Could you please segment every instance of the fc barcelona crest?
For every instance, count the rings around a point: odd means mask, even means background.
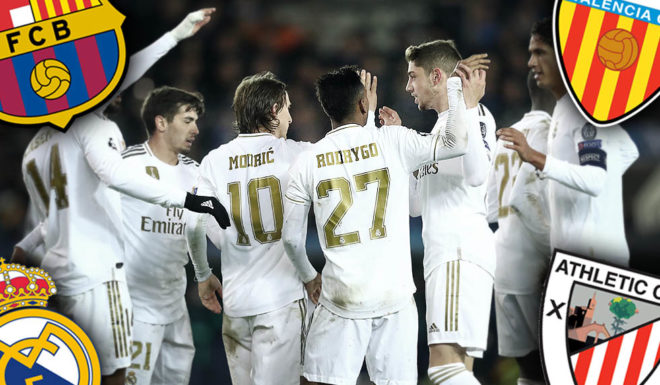
[[[61,129],[66,129],[74,117],[93,108],[105,100],[117,88],[124,73],[126,58],[125,42],[121,27],[125,17],[106,0],[1,0],[0,5],[0,95],[0,120],[19,125],[36,125],[49,123]]]
[[[660,278],[647,275],[574,256],[557,251],[554,256],[543,300],[541,320],[541,348],[546,376],[550,385],[636,385],[660,383],[660,370],[656,370],[660,359]]]
[[[554,11],[554,42],[563,79],[572,98],[588,121],[598,126],[614,125],[632,116],[648,105],[659,95],[660,83],[660,2],[655,0],[557,0]]]

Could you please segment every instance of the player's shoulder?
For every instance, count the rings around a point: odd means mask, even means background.
[[[495,123],[495,121],[494,117],[490,111],[484,104],[480,103],[479,103],[476,108],[477,108],[477,114],[480,122],[484,122],[494,127]]]
[[[189,157],[179,153],[178,157],[179,161],[182,165],[186,167],[197,168],[199,167],[199,163],[193,159]]]
[[[143,156],[147,156],[148,152],[146,147],[143,142],[142,144],[138,144],[127,147],[121,154],[123,159],[133,158]]]

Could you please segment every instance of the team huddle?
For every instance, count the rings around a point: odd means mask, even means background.
[[[223,314],[222,337],[233,384],[355,384],[364,361],[373,384],[417,384],[418,317],[411,263],[409,216],[422,216],[423,227],[426,328],[429,350],[428,378],[434,385],[480,384],[471,369],[486,350],[491,303],[494,293],[500,356],[515,357],[520,367],[519,385],[544,384],[538,345],[538,324],[542,285],[554,248],[626,266],[629,256],[623,225],[621,177],[639,153],[622,127],[597,128],[587,123],[570,100],[560,76],[553,49],[551,24],[548,18],[535,23],[530,36],[528,85],[532,108],[517,124],[497,130],[493,116],[483,104],[489,60],[484,53],[463,59],[452,40],[435,40],[405,49],[408,81],[405,88],[420,110],[435,110],[439,118],[428,135],[404,126],[396,110],[378,105],[376,76],[349,65],[322,75],[315,83],[317,98],[332,127],[316,144],[286,139],[292,119],[287,85],[268,72],[245,77],[232,98],[237,137],[207,154],[199,164],[186,156],[199,133],[197,122],[206,110],[203,95],[167,86],[152,90],[142,105],[141,115],[149,140],[126,148],[119,127],[109,118],[118,107],[117,99],[77,120],[65,134],[47,126],[37,131],[23,158],[23,175],[35,213],[35,228],[14,248],[14,261],[41,265],[54,279],[59,292],[55,307],[85,329],[99,353],[103,384],[188,384],[195,350],[184,296],[186,287],[185,263],[192,260],[201,301],[210,311]],[[121,91],[137,81],[161,56],[209,22],[214,8],[190,13],[177,27],[132,57]],[[326,262],[321,274],[315,270],[305,252],[310,207]],[[207,258],[207,237],[222,253],[222,283],[210,269]],[[498,222],[495,234],[488,224]]]

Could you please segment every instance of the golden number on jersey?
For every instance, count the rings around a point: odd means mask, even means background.
[[[356,231],[340,234],[335,233],[337,227],[349,209],[353,204],[353,199],[351,187],[348,180],[340,177],[320,181],[317,187],[318,199],[329,198],[329,192],[333,190],[338,190],[340,195],[340,201],[330,215],[323,227],[326,244],[328,248],[346,246],[351,244],[360,243],[359,231]],[[387,236],[385,221],[390,181],[388,168],[384,168],[364,173],[355,175],[354,179],[356,186],[356,191],[361,192],[367,190],[368,184],[373,183],[377,183],[377,189],[376,200],[373,215],[372,226],[369,230],[371,239],[379,239]]]

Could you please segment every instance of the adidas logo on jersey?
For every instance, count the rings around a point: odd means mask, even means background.
[[[202,203],[201,202],[201,206],[207,207],[213,210],[214,208],[214,207],[211,200],[208,200],[206,201]]]
[[[429,328],[429,333],[440,332],[440,331],[436,325],[435,323],[432,323]]]

